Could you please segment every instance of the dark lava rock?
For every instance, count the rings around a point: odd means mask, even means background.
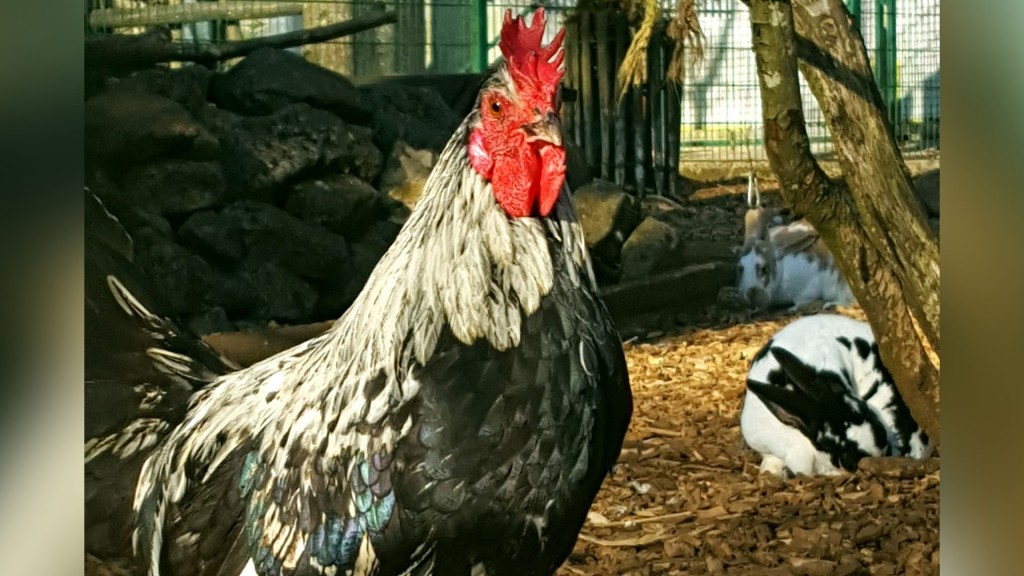
[[[227,220],[231,220],[211,210],[204,210],[192,214],[179,228],[177,232],[178,240],[183,244],[190,247],[203,254],[222,261],[237,262],[243,258],[245,251],[241,225],[236,222],[234,226]]]
[[[622,280],[642,278],[683,265],[683,254],[679,231],[670,225],[652,216],[646,216],[621,247]]]
[[[367,123],[372,117],[371,111],[364,103],[362,94],[344,76],[310,62],[300,55],[286,50],[263,48],[251,53],[227,72],[214,78],[210,88],[210,99],[220,107],[246,115],[264,115],[273,113],[295,103],[302,103],[331,112],[352,123]]]
[[[332,114],[303,104],[293,104],[269,116],[243,118],[229,128],[222,143],[224,150],[224,162],[231,189],[237,196],[268,199],[272,198],[275,191],[303,176],[320,171],[333,171],[352,174],[365,181],[373,181],[379,173],[382,161],[381,153],[372,143],[368,129],[347,124]]]
[[[187,320],[187,327],[195,334],[200,336],[213,333],[226,332],[233,332],[237,327],[232,323],[223,307],[219,306],[214,306],[191,316]]]
[[[85,102],[85,147],[86,159],[110,167],[116,172],[155,158],[184,157],[202,159],[215,157],[218,148],[216,139],[180,104],[165,97],[134,91],[111,91],[100,94]]]
[[[198,162],[182,160],[172,160],[139,166],[125,175],[123,187],[125,193],[150,206],[154,210],[165,215],[180,215],[215,206],[222,202],[226,193],[226,183],[224,173],[220,164],[216,162]]]
[[[401,225],[385,220],[378,220],[373,223],[360,238],[349,244],[350,254],[350,262],[342,275],[330,281],[319,284],[320,298],[316,307],[315,316],[319,319],[337,318],[343,313],[361,291],[373,269],[392,243],[400,230]]]
[[[198,117],[207,105],[207,92],[214,73],[209,69],[200,65],[188,65],[174,69],[161,67],[135,72],[128,76],[108,81],[106,91],[119,91],[151,94],[164,97],[177,102],[192,114]]]
[[[286,211],[303,220],[318,224],[331,231],[351,239],[361,235],[374,220],[387,216],[382,206],[382,196],[376,189],[355,177],[347,174],[331,174],[321,177],[308,180],[297,184],[287,200]]]
[[[171,307],[171,312],[176,315],[187,316],[202,309],[208,301],[211,293],[220,282],[220,278],[211,266],[204,259],[182,246],[168,240],[161,242],[155,242],[141,250],[138,258],[145,272]]]
[[[222,289],[224,293],[223,299],[225,307],[234,311],[242,320],[248,319],[257,323],[264,323],[271,320],[286,323],[301,323],[311,321],[311,315],[318,298],[317,292],[310,284],[277,263],[256,259],[246,260]]]
[[[349,259],[349,252],[346,240],[341,236],[312,223],[305,222],[273,206],[256,202],[243,200],[230,205],[220,213],[221,225],[226,228],[239,230],[247,255],[245,259],[255,264],[272,263],[303,278],[318,279],[335,278],[345,270]]]
[[[375,144],[382,150],[391,150],[398,139],[417,149],[429,149],[439,153],[443,148],[462,120],[443,100],[437,91],[430,87],[387,83],[361,87],[367,101],[374,103],[373,136]]]
[[[585,239],[593,257],[595,273],[601,283],[615,283],[621,278],[622,247],[641,219],[640,205],[637,199],[612,183],[601,180],[595,180],[575,191],[574,198]]]

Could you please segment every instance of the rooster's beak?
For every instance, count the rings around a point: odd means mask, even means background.
[[[522,127],[527,137],[527,142],[546,142],[556,146],[562,146],[562,137],[560,121],[554,112],[550,111],[537,120]]]

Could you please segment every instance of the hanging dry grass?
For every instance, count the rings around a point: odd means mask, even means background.
[[[669,64],[668,80],[681,85],[685,82],[687,68],[703,60],[704,54],[704,36],[698,19],[695,0],[678,0],[675,18],[668,23],[667,34],[674,44],[673,55]]]
[[[639,86],[647,81],[647,55],[649,42],[660,13],[656,0],[643,0],[643,20],[635,33],[618,71],[617,78],[617,100],[621,102],[630,86]]]
[[[617,7],[632,22],[637,22],[631,43],[617,72],[617,101],[621,101],[631,86],[639,86],[647,81],[648,67],[648,49],[657,24],[664,18],[657,0],[617,0]],[[667,22],[666,34],[673,44],[673,53],[668,66],[667,80],[680,85],[685,81],[687,67],[699,62],[703,57],[703,34],[697,17],[696,0],[678,0],[674,17]],[[597,0],[581,1],[577,9],[582,10],[590,8],[608,7],[612,2]]]

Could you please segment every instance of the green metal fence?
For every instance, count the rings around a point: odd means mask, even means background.
[[[692,73],[683,91],[682,163],[709,160],[759,160],[765,158],[762,143],[761,105],[747,7],[738,0],[698,0],[698,16],[706,37],[704,63]],[[859,21],[878,84],[896,129],[897,137],[906,154],[935,151],[939,146],[939,0],[855,0],[847,3]],[[831,153],[831,144],[824,116],[802,76],[801,91],[808,131],[815,154],[826,156]]]
[[[476,72],[498,56],[496,42],[505,9],[510,8],[517,14],[527,13],[542,4],[550,14],[548,37],[556,31],[562,19],[575,5],[575,0],[385,0],[385,5],[398,13],[399,23],[300,49],[310,59],[345,74],[367,76],[390,74]],[[704,62],[688,75],[688,84],[682,89],[681,155],[683,163],[703,161],[743,161],[763,159],[760,101],[747,7],[739,0],[698,0],[698,16],[706,37]],[[900,143],[906,154],[934,151],[939,148],[939,0],[846,0],[860,23],[878,84],[886,102]],[[206,2],[191,0],[86,0],[87,31],[141,31],[147,22],[167,24],[177,14],[181,23],[175,26],[175,37],[183,42],[209,42],[265,35],[332,23],[358,15],[372,8],[371,0],[246,0]],[[831,151],[828,130],[820,110],[805,83],[801,80],[805,115],[814,153],[827,156]],[[216,9],[232,8],[231,19],[209,19]],[[668,9],[675,0],[661,0]]]
[[[480,0],[312,0],[85,0],[86,34],[115,32],[135,34],[154,26],[170,26],[176,42],[206,43],[259,37],[344,21],[374,9],[379,2],[398,14],[398,23],[319,44],[305,46],[301,50],[309,59],[345,74],[362,76],[389,74],[478,72],[498,56],[497,40],[504,12],[509,7],[517,14],[529,13],[538,4],[523,0],[496,2]],[[557,29],[559,20],[556,16],[550,27],[552,35]],[[551,7],[553,13],[565,13],[557,7]]]

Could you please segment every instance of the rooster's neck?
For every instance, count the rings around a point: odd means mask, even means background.
[[[500,207],[492,194],[491,185],[470,166],[468,141],[472,116],[455,132],[426,182],[420,200],[387,253],[382,258],[349,311],[336,324],[334,331],[340,338],[350,334],[357,324],[372,332],[371,341],[357,347],[391,357],[385,364],[405,367],[413,358],[423,364],[429,357],[441,331],[447,326],[455,337],[467,344],[485,337],[496,349],[504,350],[519,344],[521,320],[538,309],[542,298],[549,295],[556,281],[593,284],[582,234],[568,191],[564,191],[548,217],[510,218]]]

